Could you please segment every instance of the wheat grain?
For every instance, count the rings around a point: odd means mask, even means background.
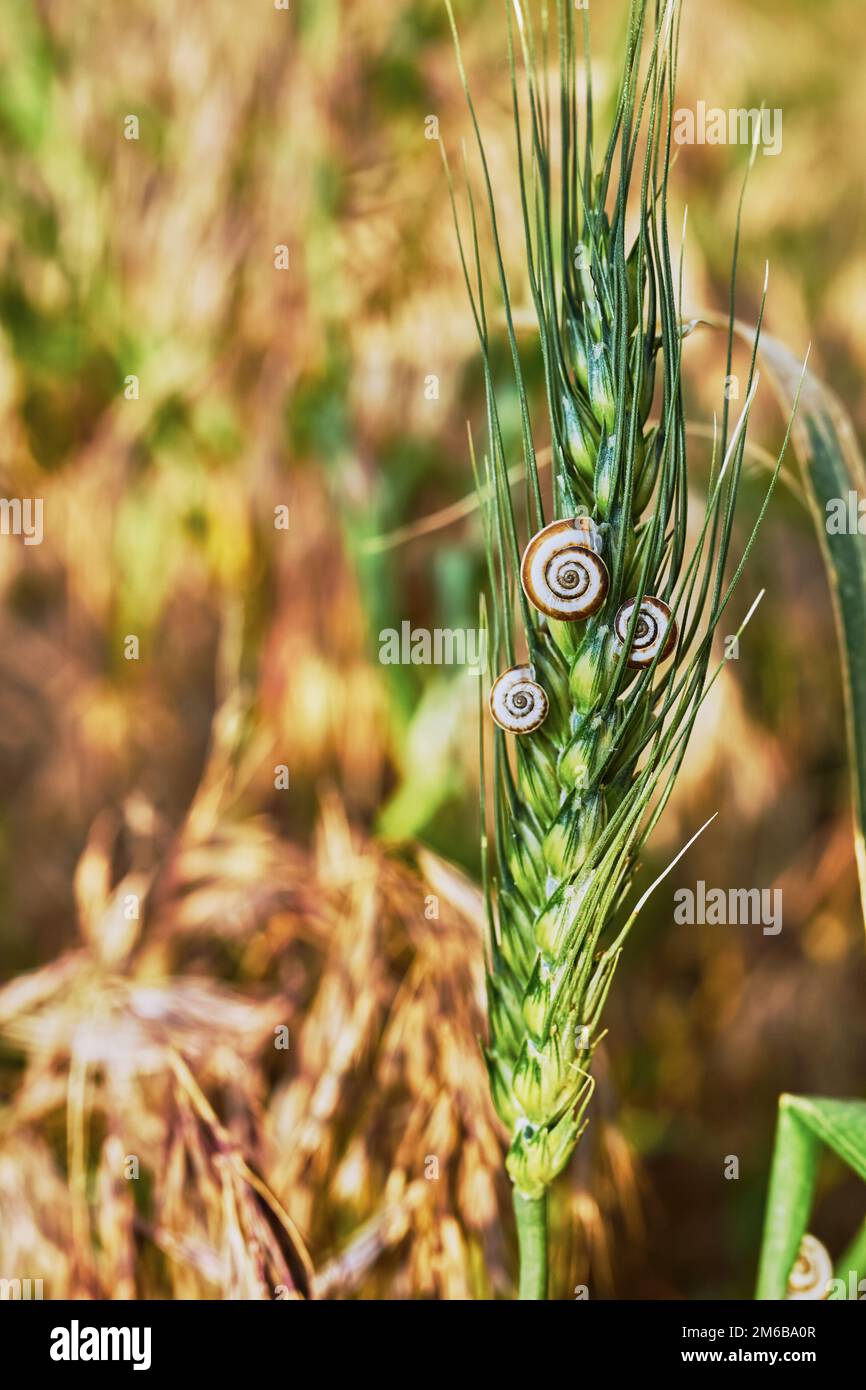
[[[697,542],[687,557],[688,482],[681,380],[682,343],[688,331],[681,312],[681,273],[672,266],[667,205],[679,7],[632,0],[618,104],[602,159],[594,160],[591,69],[586,59],[587,98],[579,119],[572,7],[557,6],[560,61],[559,176],[553,177],[551,102],[529,9],[513,0],[509,25],[513,104],[529,278],[538,324],[552,451],[552,509],[545,509],[487,161],[452,19],[458,60],[477,139],[520,408],[526,487],[526,540],[510,490],[506,443],[491,362],[491,333],[472,187],[467,178],[472,233],[470,262],[454,205],[460,254],[480,341],[487,394],[487,452],[476,478],[483,495],[491,599],[492,710],[497,720],[492,771],[493,852],[484,872],[488,911],[488,1067],[494,1103],[512,1136],[506,1164],[513,1182],[521,1253],[520,1297],[546,1297],[546,1192],[578,1143],[592,1091],[591,1065],[608,991],[634,912],[619,926],[638,854],[668,800],[709,678],[711,643],[778,477],[778,463],[744,553],[729,580],[725,579],[749,413],[757,384],[753,354],[743,411],[732,430],[727,398],[714,447],[705,512]],[[515,27],[525,76],[527,115],[522,114],[516,74]],[[625,218],[636,206],[638,231],[629,242]],[[542,8],[541,53],[548,53],[547,8]]]

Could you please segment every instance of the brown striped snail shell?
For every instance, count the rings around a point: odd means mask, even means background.
[[[677,636],[677,627],[668,605],[660,599],[646,594],[640,604],[640,614],[636,623],[627,664],[629,668],[640,669],[651,665],[658,654],[659,660],[664,660],[673,649]],[[617,613],[614,624],[615,643],[618,653],[624,648],[636,600],[632,599],[624,603]]]
[[[585,619],[597,612],[605,600],[609,586],[608,569],[600,554],[599,529],[587,515],[575,518],[556,521],[546,526],[530,540],[524,552],[521,565],[521,581],[526,596],[537,609],[549,617],[566,622]]]
[[[810,1234],[805,1234],[802,1239],[797,1258],[789,1275],[785,1300],[822,1300],[827,1298],[829,1290],[828,1286],[834,1275],[832,1259],[823,1244]]]
[[[506,732],[521,734],[532,732],[539,727],[547,716],[549,704],[546,692],[533,678],[533,667],[526,665],[518,665],[508,669],[499,675],[490,690],[489,705],[493,719]]]

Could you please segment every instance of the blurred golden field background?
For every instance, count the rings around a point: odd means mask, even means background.
[[[379,664],[379,632],[389,627],[475,627],[484,568],[480,523],[468,506],[446,525],[417,525],[472,493],[466,423],[483,438],[481,368],[459,268],[434,117],[455,168],[469,128],[441,0],[292,0],[287,12],[269,2],[5,0],[0,35],[0,402],[4,496],[44,498],[43,544],[0,538],[0,1276],[43,1278],[46,1298],[479,1298],[511,1295],[515,1250],[501,1134],[486,1092],[478,855],[478,684],[465,671]],[[866,958],[852,845],[841,688],[826,575],[791,462],[737,596],[738,622],[761,587],[765,599],[706,707],[640,887],[715,809],[721,814],[684,862],[685,882],[782,888],[784,928],[674,926],[671,893],[660,890],[641,919],[613,986],[590,1127],[556,1193],[553,1284],[563,1298],[580,1282],[597,1298],[746,1297],[753,1285],[778,1093],[866,1094]],[[866,433],[866,219],[859,153],[866,139],[863,24],[851,0],[685,1],[678,103],[782,108],[783,152],[758,158],[745,203],[737,315],[753,322],[769,260],[768,329],[832,384]],[[685,312],[722,311],[745,149],[691,145],[679,151],[672,228],[688,205]],[[502,5],[463,0],[456,11],[491,159],[512,291],[527,306]],[[706,427],[721,399],[725,357],[720,335],[695,333],[686,350],[688,417]],[[864,1215],[863,1189],[831,1161],[822,1171],[814,1233],[837,1246]],[[594,67],[602,96],[615,80],[624,6],[593,0]],[[785,425],[766,385],[751,425],[754,444],[776,451]],[[755,513],[766,477],[756,455],[743,512]],[[694,436],[694,487],[704,486],[709,448]]]

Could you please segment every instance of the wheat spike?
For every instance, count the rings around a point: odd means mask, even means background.
[[[681,368],[686,326],[681,309],[681,267],[674,267],[667,223],[679,5],[632,0],[617,106],[601,159],[595,158],[591,68],[585,57],[586,99],[577,102],[578,61],[572,7],[557,5],[560,65],[558,171],[555,178],[549,79],[538,55],[549,50],[548,9],[542,6],[540,42],[529,6],[512,0],[508,26],[517,155],[530,287],[536,314],[552,454],[552,505],[545,506],[536,459],[532,413],[516,336],[490,172],[452,18],[458,61],[476,137],[520,409],[526,488],[525,517],[513,503],[504,430],[491,358],[492,325],[471,180],[466,175],[472,239],[467,243],[449,175],[461,259],[481,345],[487,395],[487,447],[476,477],[483,500],[490,590],[491,711],[497,723],[492,768],[481,771],[492,790],[493,845],[485,866],[489,929],[489,1076],[496,1109],[512,1135],[507,1164],[514,1185],[522,1259],[521,1297],[545,1297],[545,1193],[578,1143],[592,1092],[591,1062],[601,1034],[602,1012],[632,915],[617,927],[640,851],[670,795],[707,684],[713,635],[731,596],[778,476],[780,457],[742,557],[726,579],[748,419],[758,382],[753,353],[740,415],[732,429],[727,398],[714,444],[704,515],[691,550],[686,543],[689,501]]]

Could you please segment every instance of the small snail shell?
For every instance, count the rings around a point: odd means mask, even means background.
[[[547,616],[566,622],[588,618],[600,608],[608,592],[609,578],[607,567],[599,552],[599,531],[590,517],[581,517],[553,522],[537,533],[526,546],[521,565],[521,581],[526,596],[535,607]]]
[[[652,664],[658,653],[660,661],[665,659],[673,649],[677,635],[677,628],[668,605],[656,597],[646,595],[642,600],[627,664],[630,668],[641,669]],[[621,652],[625,644],[636,601],[632,599],[623,604],[616,615],[614,626],[617,650]]]
[[[531,666],[514,666],[501,673],[491,688],[489,699],[490,711],[496,723],[504,730],[516,734],[529,733],[538,728],[547,716],[549,704],[546,692],[533,678],[533,672]]]
[[[805,1234],[802,1240],[797,1258],[789,1275],[786,1296],[786,1300],[824,1300],[828,1294],[828,1286],[833,1277],[833,1264],[830,1256],[823,1244],[810,1234]]]

